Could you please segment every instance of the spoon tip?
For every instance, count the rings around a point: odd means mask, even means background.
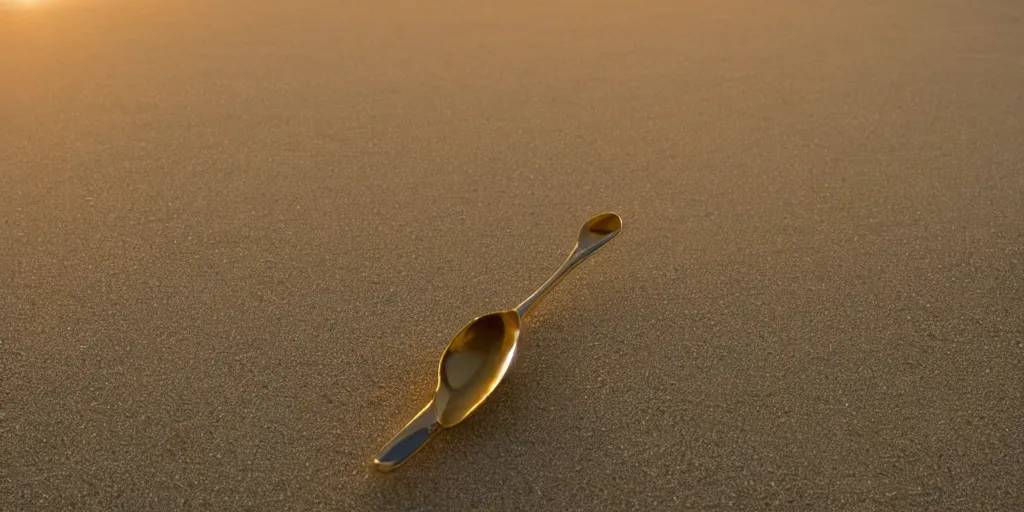
[[[597,235],[603,235],[614,234],[621,230],[623,223],[621,217],[617,214],[613,212],[605,212],[597,215],[591,218],[584,226],[584,233],[588,232]]]
[[[381,472],[385,472],[386,473],[392,471],[397,465],[392,463],[384,462],[377,458],[374,458],[372,464],[375,469]]]

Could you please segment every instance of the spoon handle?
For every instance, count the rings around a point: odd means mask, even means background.
[[[568,273],[591,254],[614,237],[622,228],[622,219],[616,213],[602,213],[588,220],[581,229],[576,246],[564,262],[544,284],[515,309],[520,317],[524,317],[537,302]]]
[[[382,472],[387,472],[396,468],[422,447],[442,426],[438,423],[433,399],[431,402],[390,441],[382,448],[380,453],[374,460],[375,467]]]

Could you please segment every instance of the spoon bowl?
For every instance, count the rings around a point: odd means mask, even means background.
[[[516,311],[510,310],[484,315],[467,324],[451,341],[442,356],[438,371],[438,386],[434,397],[438,423],[444,427],[454,426],[471,414],[496,387],[506,372],[513,358],[520,332],[520,316]]]

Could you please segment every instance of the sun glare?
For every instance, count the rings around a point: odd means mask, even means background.
[[[45,0],[0,0],[0,8],[5,7],[28,7],[44,3]]]

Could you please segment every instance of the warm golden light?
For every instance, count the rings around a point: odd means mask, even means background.
[[[27,7],[31,7],[40,5],[46,2],[48,0],[0,0],[0,8],[9,7],[16,8]]]

